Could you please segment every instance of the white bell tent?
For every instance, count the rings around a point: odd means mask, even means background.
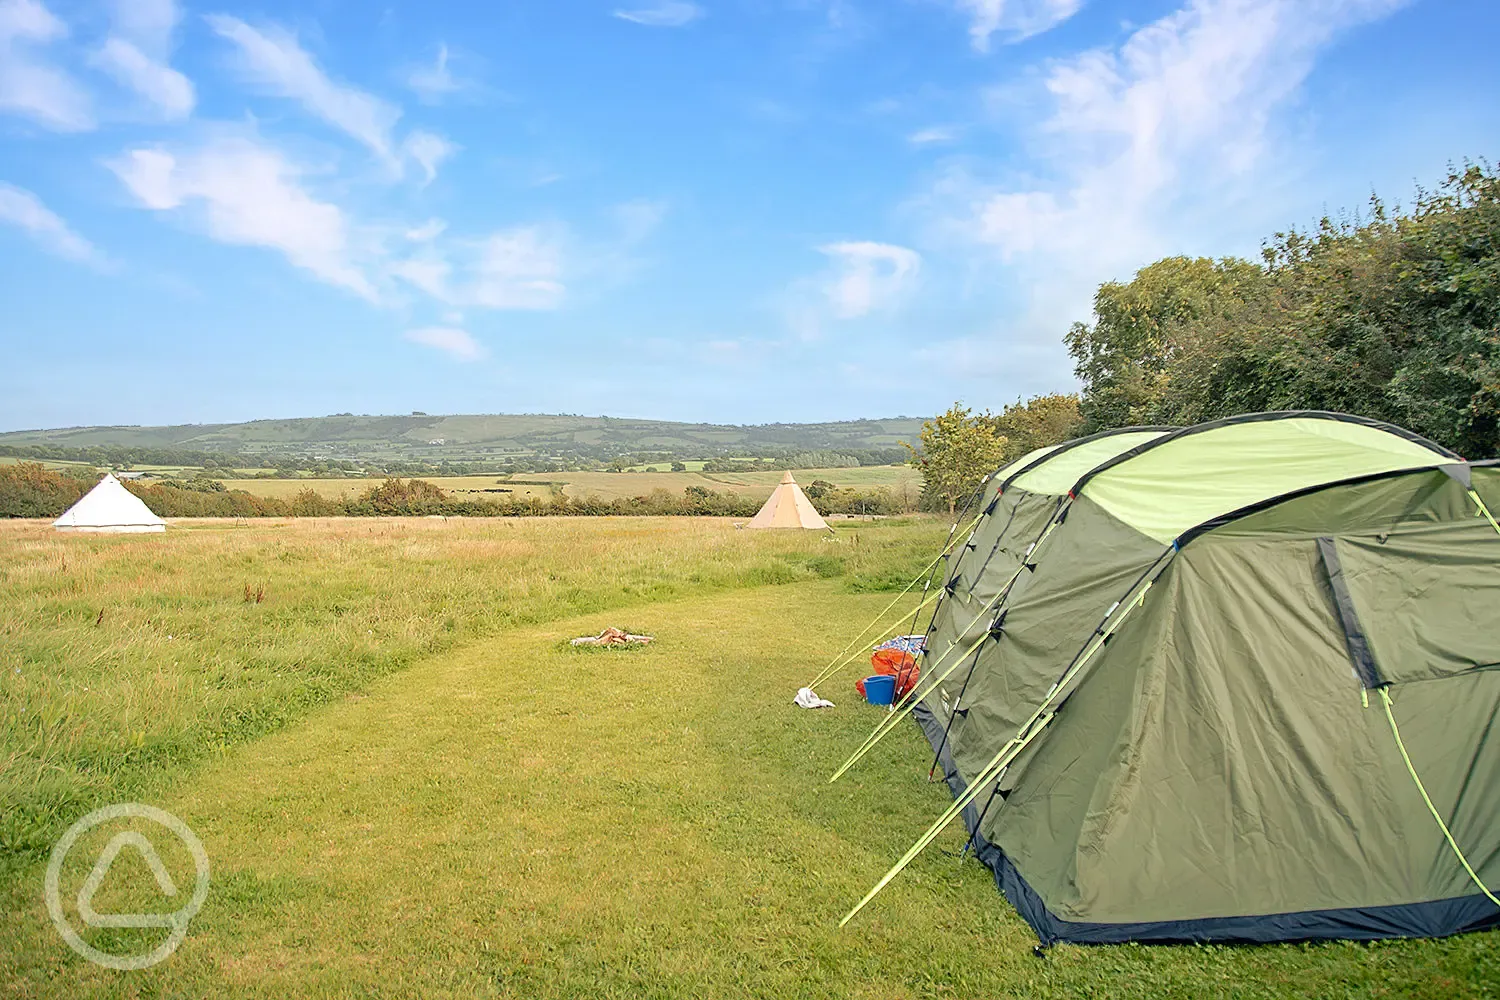
[[[52,524],[59,531],[77,531],[119,533],[160,532],[165,530],[166,522],[151,511],[142,500],[130,492],[111,474],[107,474],[98,484]]]

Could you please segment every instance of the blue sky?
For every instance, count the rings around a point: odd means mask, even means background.
[[[1087,315],[1093,287],[1169,253],[1254,255],[1264,235],[1363,203],[1373,189],[1395,201],[1440,178],[1448,161],[1500,155],[1500,4],[1482,0],[503,0],[491,2],[0,0],[0,429],[103,423],[207,422],[342,412],[565,412],[728,422],[815,420],[936,412],[957,398],[983,408],[1074,385],[1060,336]]]

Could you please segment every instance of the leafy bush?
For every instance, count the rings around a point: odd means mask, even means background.
[[[0,467],[0,517],[57,518],[90,488],[93,484],[58,474],[35,462],[21,462]]]

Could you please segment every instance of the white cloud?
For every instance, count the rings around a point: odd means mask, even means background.
[[[190,115],[195,103],[194,87],[187,77],[164,63],[155,61],[147,56],[133,43],[117,37],[110,37],[95,57],[96,64],[119,82],[154,104],[165,117],[172,119],[186,118]]]
[[[449,306],[510,310],[551,310],[561,305],[565,294],[560,237],[537,226],[526,226],[496,232],[480,240],[452,240],[440,245],[431,241],[442,230],[437,230],[424,242],[424,248],[413,257],[392,262],[388,268],[389,273]],[[413,233],[424,236],[434,229],[435,219]]]
[[[408,134],[402,145],[402,150],[405,156],[413,160],[422,168],[424,175],[424,186],[435,179],[439,165],[458,151],[460,147],[439,135],[421,130],[415,130]]]
[[[617,9],[612,13],[615,17],[642,25],[654,27],[682,27],[702,16],[703,10],[697,4],[680,0],[663,0],[654,6],[629,10]]]
[[[424,243],[432,241],[444,232],[448,228],[445,220],[434,218],[420,226],[407,230],[404,235],[410,241]]]
[[[458,298],[449,286],[452,266],[434,251],[423,256],[394,262],[389,267],[390,273],[438,300],[451,303]]]
[[[1009,42],[1017,42],[1047,31],[1071,17],[1083,6],[1084,0],[956,0],[958,9],[969,14],[971,20],[969,32],[972,46],[978,52],[989,52],[992,36],[998,32],[1006,35]]]
[[[1311,68],[1315,54],[1339,29],[1394,9],[1403,0],[1195,0],[1185,8],[1135,32],[1118,50],[1099,49],[1053,65],[1046,82],[1055,110],[1039,129],[1059,167],[1062,183],[1044,188],[993,192],[977,203],[974,220],[978,237],[1009,255],[1040,250],[1070,253],[1124,240],[1125,251],[1142,246],[1143,236],[1159,229],[1150,222],[1161,199],[1169,200],[1181,183],[1246,175],[1264,152],[1272,113],[1298,89]]]
[[[565,290],[560,278],[562,269],[560,248],[538,227],[522,227],[491,235],[483,244],[476,269],[477,277],[471,296],[473,304],[494,309],[551,309],[560,306]]]
[[[180,12],[175,0],[113,0],[111,16],[115,31],[118,35],[131,41],[154,59],[164,59],[172,51],[172,35],[180,19]]]
[[[946,143],[954,141],[958,136],[955,129],[945,126],[936,126],[920,130],[908,135],[907,141],[914,145],[924,145]]]
[[[464,328],[432,326],[407,331],[403,336],[409,341],[442,351],[460,361],[474,361],[483,358],[487,352]]]
[[[294,35],[278,27],[257,29],[237,18],[225,15],[210,15],[206,19],[212,30],[238,47],[240,70],[248,80],[277,96],[298,101],[307,111],[360,142],[383,160],[399,168],[392,133],[401,113],[399,108],[359,89],[333,81],[318,66],[310,54],[303,49]]]
[[[1007,263],[1022,302],[1008,335],[1055,339],[1071,320],[1086,318],[1094,289],[1101,280],[1123,276],[1165,252],[1179,252],[1203,234],[1205,213],[1221,231],[1234,225],[1239,206],[1256,206],[1244,225],[1262,228],[1276,171],[1267,167],[1285,154],[1277,150],[1275,116],[1298,92],[1320,50],[1342,30],[1396,9],[1402,0],[1193,0],[1181,9],[1135,31],[1119,47],[1095,49],[1051,64],[1044,78],[1048,110],[1022,137],[1037,155],[1022,178],[1007,184],[954,171],[933,187],[924,206],[945,221],[935,226],[944,239],[988,247]]]
[[[90,95],[64,70],[47,61],[38,50],[68,37],[67,26],[36,0],[0,0],[0,109],[27,116],[56,131],[86,131],[95,125]]]
[[[90,242],[72,230],[65,221],[47,208],[35,194],[24,189],[0,182],[0,221],[18,227],[50,252],[75,261],[98,264],[103,262],[103,256]]]
[[[137,148],[107,164],[141,203],[150,210],[202,209],[202,224],[213,239],[230,244],[267,247],[281,252],[290,262],[323,280],[374,301],[377,293],[353,259],[348,222],[338,206],[315,199],[299,185],[299,169],[273,148],[244,138],[221,138],[181,154],[158,148]]]
[[[189,79],[167,63],[173,47],[172,37],[180,16],[175,0],[114,0],[112,12],[113,32],[93,58],[94,64],[125,86],[152,103],[168,119],[186,118],[195,105],[194,87]]]
[[[448,47],[444,44],[440,46],[435,63],[412,71],[407,78],[407,85],[426,103],[437,104],[450,95],[466,89],[468,85],[454,76],[448,66],[450,55]]]
[[[896,245],[865,241],[828,244],[817,249],[833,261],[833,271],[822,284],[822,290],[837,319],[855,319],[893,304],[910,288],[920,271],[921,257],[916,251]]]

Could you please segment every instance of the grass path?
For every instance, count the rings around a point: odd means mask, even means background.
[[[215,870],[208,902],[176,955],[148,972],[110,973],[75,958],[53,933],[40,900],[41,869],[24,877],[3,904],[9,916],[0,930],[0,995],[33,997],[238,996],[295,997],[1317,997],[1489,997],[1500,980],[1500,945],[1491,934],[1444,941],[1243,948],[1058,948],[1043,962],[1029,954],[1034,938],[977,865],[943,854],[961,843],[953,830],[848,930],[835,921],[947,801],[941,786],[925,783],[928,750],[914,728],[904,726],[844,782],[825,785],[828,770],[879,717],[840,682],[829,687],[837,709],[810,713],[791,707],[790,694],[889,597],[848,595],[831,581],[736,591],[519,629],[426,659],[277,732],[157,784],[147,799],[183,817],[203,839]],[[612,623],[657,634],[655,646],[633,651],[575,652],[558,641]]]

